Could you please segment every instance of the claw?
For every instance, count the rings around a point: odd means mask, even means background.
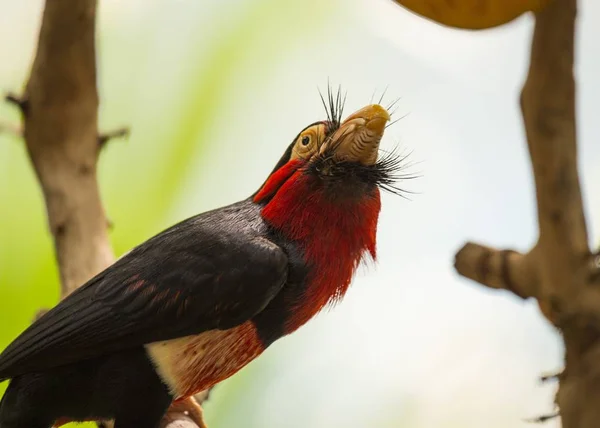
[[[204,420],[203,414],[203,410],[200,404],[196,401],[194,397],[189,397],[187,399],[175,402],[171,405],[167,412],[167,419],[171,413],[183,413],[195,422],[198,426],[198,428],[208,428]]]

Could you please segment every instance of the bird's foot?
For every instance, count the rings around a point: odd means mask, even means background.
[[[182,414],[189,418],[200,428],[208,428],[204,420],[203,411],[201,406],[194,397],[189,397],[187,399],[175,402],[169,408],[165,417],[166,419],[173,420],[180,418]]]

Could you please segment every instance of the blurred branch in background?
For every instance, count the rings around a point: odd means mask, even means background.
[[[120,138],[128,138],[130,134],[130,128],[124,127],[115,130],[100,134],[98,137],[98,143],[99,149],[101,149],[106,146],[106,145],[110,140]]]
[[[96,77],[95,25],[97,0],[52,0],[45,3],[37,49],[31,73],[22,96],[10,95],[6,99],[20,108],[24,124],[23,132],[28,152],[43,192],[47,209],[47,219],[54,241],[61,279],[61,298],[65,297],[113,262],[114,256],[108,237],[108,224],[101,201],[96,174],[96,169],[100,148],[111,138],[128,136],[129,131],[125,129],[99,135],[97,128],[98,104]],[[200,405],[192,398],[172,407],[163,421],[165,427],[205,428]],[[209,394],[199,395],[200,400],[205,400]],[[11,130],[19,133],[18,128]]]
[[[28,152],[44,194],[47,210],[49,228],[54,239],[56,254],[59,265],[63,298],[115,260],[108,240],[107,223],[101,203],[96,175],[97,147],[97,120],[98,98],[96,86],[95,43],[95,22],[96,0],[77,1],[59,0],[46,3],[36,53],[29,79],[23,95],[17,98],[14,94],[11,99],[20,107],[24,123],[23,131]]]
[[[538,243],[525,256],[512,251],[499,251],[469,242],[456,254],[455,266],[458,273],[489,287],[506,289],[523,298],[534,297],[545,315],[563,334],[566,349],[565,370],[559,376],[560,387],[556,398],[564,428],[595,428],[600,418],[600,408],[596,405],[600,399],[600,298],[598,291],[600,276],[597,256],[590,253],[578,173],[576,140],[575,81],[573,73],[575,28],[577,0],[551,0],[543,10],[537,12],[531,51],[529,72],[521,94],[521,106],[536,187],[539,230]]]

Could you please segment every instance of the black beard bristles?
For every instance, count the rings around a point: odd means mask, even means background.
[[[381,149],[379,150],[385,154],[378,159],[375,165],[365,168],[370,168],[372,176],[371,179],[377,186],[383,190],[401,197],[408,199],[407,194],[412,194],[416,193],[399,187],[399,182],[416,179],[422,175],[406,171],[416,164],[407,161],[412,152],[405,154],[398,153],[397,148],[389,152],[384,152]]]
[[[421,176],[406,171],[415,164],[406,162],[411,153],[401,154],[395,149],[389,152],[379,151],[384,153],[374,165],[366,165],[356,162],[335,161],[334,156],[335,148],[331,147],[313,159],[306,167],[308,172],[317,176],[331,184],[349,182],[358,182],[378,187],[382,190],[410,200],[407,195],[414,193],[399,186],[399,183],[408,180],[413,180]]]
[[[339,85],[335,94],[328,80],[327,93],[326,99],[319,89],[320,97],[327,116],[328,127],[325,140],[322,144],[328,142],[328,149],[314,157],[307,167],[311,172],[320,176],[331,183],[350,179],[354,177],[365,183],[377,186],[384,191],[409,199],[407,195],[416,193],[400,187],[399,183],[404,181],[412,180],[422,176],[408,171],[416,164],[407,161],[411,153],[405,154],[398,152],[398,146],[389,152],[379,149],[380,155],[376,164],[368,166],[353,162],[334,162],[334,154],[340,142],[331,141],[334,132],[340,128],[342,121],[347,92],[342,93],[341,85]],[[390,116],[393,116],[397,109],[396,105],[401,98],[396,98],[385,109],[389,111],[394,109]],[[407,116],[403,115],[386,125],[386,129]],[[378,102],[381,106],[387,89],[381,95]]]

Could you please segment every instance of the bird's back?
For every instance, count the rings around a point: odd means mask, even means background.
[[[239,323],[261,309],[279,291],[287,275],[287,260],[283,252],[265,237],[267,228],[259,214],[259,207],[248,200],[197,215],[172,226],[137,247],[75,291],[34,323],[10,344],[0,356],[0,379],[10,378],[23,373],[42,370],[153,342],[167,340]]]

